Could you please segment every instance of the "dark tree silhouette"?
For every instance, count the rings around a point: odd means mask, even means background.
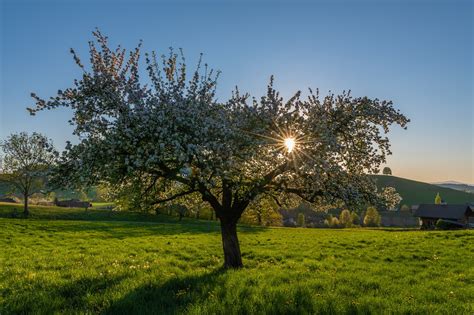
[[[383,175],[392,175],[392,172],[390,168],[388,167],[384,167],[382,173],[383,171]]]

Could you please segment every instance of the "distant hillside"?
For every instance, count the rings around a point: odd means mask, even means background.
[[[401,204],[414,205],[425,203],[433,203],[437,193],[439,193],[443,200],[449,204],[470,203],[470,202],[474,203],[474,194],[439,186],[398,177],[394,176],[380,175],[375,175],[377,185],[380,189],[389,186],[394,187],[403,199]]]
[[[434,185],[461,191],[465,192],[472,193],[474,194],[474,185],[464,184],[465,183],[449,182],[443,182],[441,183],[434,183]]]

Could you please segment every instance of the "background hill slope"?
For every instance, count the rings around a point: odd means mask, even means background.
[[[434,203],[435,196],[438,192],[443,200],[449,204],[455,204],[474,203],[474,194],[439,186],[407,179],[388,175],[376,175],[375,177],[377,185],[379,189],[389,186],[394,187],[403,199],[401,204],[414,205],[424,203]]]
[[[440,183],[433,183],[434,185],[444,187],[462,191],[470,193],[474,193],[474,185],[464,184],[465,183],[451,182],[442,182]]]

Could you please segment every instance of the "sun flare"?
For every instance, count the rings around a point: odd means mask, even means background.
[[[288,153],[291,153],[293,150],[296,144],[295,139],[291,137],[284,139],[284,144],[287,149]]]

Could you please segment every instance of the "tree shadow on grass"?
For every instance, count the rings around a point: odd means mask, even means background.
[[[417,227],[400,228],[398,227],[384,227],[380,228],[365,228],[368,230],[378,231],[393,232],[407,232],[424,231]]]
[[[39,281],[29,283],[29,285],[21,290],[5,290],[4,295],[4,304],[0,309],[0,314],[50,314],[57,313],[92,312],[97,313],[104,312],[108,306],[107,301],[100,300],[100,296],[103,296],[107,290],[112,290],[128,276],[123,275],[113,276],[109,275],[98,277],[82,277],[79,279],[70,281],[66,280],[49,285]],[[94,299],[90,297],[99,295],[99,299]]]
[[[183,313],[189,305],[204,301],[210,296],[211,291],[217,287],[224,285],[226,280],[226,270],[219,268],[208,273],[175,278],[169,280],[163,283],[151,281],[129,291],[117,301],[111,304],[110,293],[116,291],[122,282],[127,279],[130,275],[91,277],[83,277],[73,281],[64,280],[59,283],[49,284],[37,282],[30,283],[27,289],[18,290],[14,289],[10,291],[5,295],[4,305],[0,305],[0,314],[49,314],[62,313],[66,314],[77,313],[124,314],[168,314]]]
[[[174,314],[180,312],[184,312],[189,305],[196,302],[205,300],[219,283],[224,282],[224,277],[226,272],[223,268],[219,268],[209,273],[184,277],[174,278],[162,284],[149,283],[138,288],[128,293],[122,298],[111,305],[105,312],[107,314]]]
[[[48,224],[50,221],[43,221],[39,224],[35,220],[36,224],[28,227],[29,232],[37,231],[48,233],[88,233],[97,234],[97,237],[105,239],[124,239],[132,237],[162,236],[185,235],[211,234],[220,235],[220,227],[216,222],[202,223],[197,224],[184,222],[182,223],[165,223],[115,221],[111,222],[97,221],[54,221],[54,224]],[[239,226],[238,229],[240,233],[250,234],[259,233],[264,231],[268,228],[262,227],[257,227]],[[18,222],[31,222],[25,220],[17,221]]]
[[[258,281],[252,277],[248,277],[244,274],[232,274],[235,272],[220,268],[208,273],[184,277],[174,278],[162,284],[151,283],[141,286],[125,295],[104,311],[107,314],[185,314],[189,313],[208,314],[337,314],[336,304],[329,300],[315,301],[312,290],[306,287],[298,287],[294,285],[277,285],[270,290],[265,286],[259,287]],[[355,310],[347,313],[369,313]],[[246,273],[244,269],[237,273]]]
[[[65,314],[86,313],[113,314],[173,314],[192,313],[247,314],[251,313],[264,314],[336,314],[338,310],[337,305],[330,299],[324,299],[314,295],[314,290],[304,286],[278,284],[269,291],[267,286],[259,286],[259,280],[246,275],[245,268],[237,273],[219,268],[209,272],[177,277],[162,282],[155,278],[139,284],[136,288],[128,289],[128,285],[120,285],[134,275],[87,277],[72,281],[63,281],[59,284],[45,285],[38,282],[24,290],[12,290],[16,295],[11,297],[5,296],[5,306],[0,305],[0,314],[50,314],[61,313]],[[363,308],[348,309],[346,313],[372,313]],[[123,296],[114,301],[113,295],[121,290],[126,290]]]
[[[77,222],[71,223],[65,222],[57,222],[53,225],[45,225],[37,229],[51,232],[74,233],[97,233],[97,236],[101,238],[114,238],[123,239],[133,237],[160,236],[168,236],[182,234],[188,234],[217,233],[219,230],[217,226],[202,226],[179,224],[153,224],[130,222]]]

